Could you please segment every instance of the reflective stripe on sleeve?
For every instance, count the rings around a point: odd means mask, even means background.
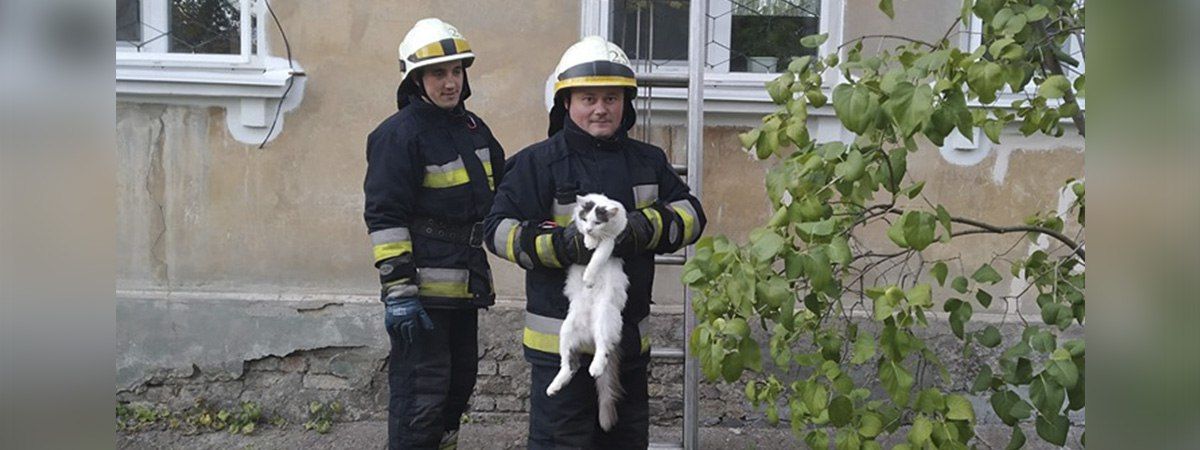
[[[408,229],[404,227],[394,227],[370,233],[373,246],[374,260],[377,262],[412,252],[412,244],[410,234]]]
[[[462,298],[474,298],[468,289],[469,271],[465,269],[431,268],[417,268],[419,279],[419,295],[429,297]]]
[[[633,190],[636,209],[641,209],[653,205],[658,199],[658,184],[645,184],[643,185],[637,185],[633,187]]]
[[[673,210],[679,215],[683,225],[683,230],[682,245],[688,245],[695,241],[698,237],[698,228],[696,222],[697,215],[690,201],[686,200],[681,200],[675,202],[669,203]]]
[[[539,259],[543,266],[554,268],[562,268],[562,264],[558,261],[553,244],[553,235],[548,233],[537,236],[535,240],[535,250]]]

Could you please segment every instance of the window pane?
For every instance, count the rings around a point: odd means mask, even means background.
[[[240,13],[238,0],[171,0],[170,17],[169,52],[176,53],[240,54]]]
[[[613,0],[612,5],[612,41],[622,47],[630,59],[647,64],[647,60],[653,59],[654,66],[667,65],[678,65],[685,66],[687,61],[688,11],[688,1],[676,0]]]
[[[116,40],[119,42],[127,42],[136,43],[141,42],[140,7],[140,0],[116,0]]]
[[[730,72],[782,72],[794,57],[816,54],[816,49],[800,46],[800,39],[805,36],[819,33],[820,0],[733,0],[730,52]]]

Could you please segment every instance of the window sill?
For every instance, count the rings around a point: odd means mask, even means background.
[[[245,143],[260,143],[274,138],[282,129],[283,114],[298,106],[303,96],[305,80],[304,70],[298,67],[291,68],[286,60],[281,58],[267,58],[261,65],[221,64],[199,61],[195,64],[147,60],[126,60],[118,55],[115,73],[117,100],[126,102],[217,106],[226,108],[226,123],[234,138]],[[276,119],[277,108],[281,112]]]

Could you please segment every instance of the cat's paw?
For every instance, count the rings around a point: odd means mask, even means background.
[[[597,378],[603,374],[605,370],[606,366],[606,359],[597,358],[592,361],[589,367],[589,373],[593,378]]]
[[[561,383],[551,383],[546,390],[546,396],[553,396],[562,388]]]

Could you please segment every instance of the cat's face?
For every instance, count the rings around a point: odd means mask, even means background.
[[[576,226],[585,234],[594,235],[598,233],[616,228],[619,230],[624,228],[625,214],[624,208],[620,203],[598,194],[593,194],[576,198],[578,206],[575,219]]]

